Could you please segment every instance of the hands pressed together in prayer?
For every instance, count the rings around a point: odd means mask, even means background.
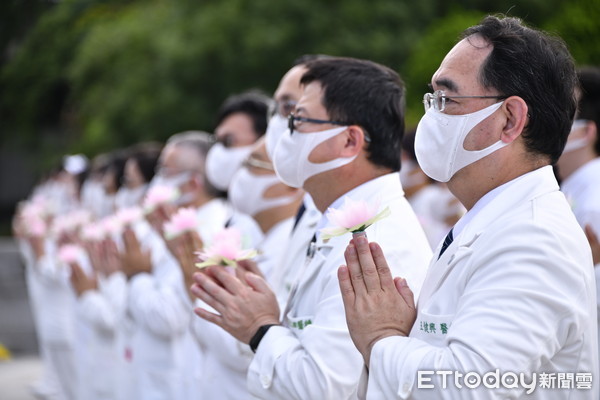
[[[194,282],[192,276],[198,270],[195,266],[197,259],[195,253],[203,248],[204,244],[197,231],[190,232],[186,232],[177,237],[169,240],[163,234],[163,239],[164,239],[168,249],[178,262],[182,272],[189,297],[192,299],[191,287]]]
[[[150,250],[143,250],[139,241],[134,232],[130,227],[126,227],[123,232],[123,240],[125,248],[125,251],[120,254],[120,259],[122,271],[124,272],[128,279],[132,278],[135,275],[142,272],[151,273],[152,269]]]
[[[413,293],[403,278],[393,278],[381,248],[377,243],[369,243],[365,235],[355,235],[346,248],[345,255],[347,266],[341,266],[338,271],[339,282],[345,309],[347,322],[353,342],[363,356],[365,365],[369,365],[371,351],[375,343],[384,338],[392,336],[408,336],[416,319],[416,310]]]
[[[256,273],[259,269],[252,260],[239,261],[238,267],[234,268],[235,274],[229,267],[215,266],[208,267],[193,275],[194,283],[191,288],[191,293],[216,310],[219,315],[202,308],[196,308],[195,313],[202,318],[221,327],[243,343],[248,343],[262,325],[273,324],[279,324],[280,312],[276,297],[264,279]]]

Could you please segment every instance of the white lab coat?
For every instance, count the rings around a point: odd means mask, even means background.
[[[218,326],[199,318],[195,318],[193,324],[195,336],[202,349],[204,364],[198,399],[229,399],[234,400],[251,398],[246,385],[246,376],[253,354],[248,345],[239,341]],[[280,259],[290,237],[294,219],[290,218],[275,224],[264,236],[264,240],[258,247],[259,255],[255,260],[263,273],[267,282],[271,284],[273,273],[278,266],[275,261]],[[196,306],[215,311],[200,300],[196,300]]]
[[[280,305],[282,316],[287,302],[290,291],[299,274],[302,270],[306,257],[308,248],[312,238],[316,231],[317,224],[323,215],[316,208],[310,195],[307,192],[304,197],[304,202],[305,210],[292,231],[286,246],[282,246],[285,250],[282,254],[273,273],[273,278],[271,284]]]
[[[600,236],[600,158],[596,158],[580,167],[561,183],[561,189],[565,195],[581,227],[589,225],[599,238]],[[595,277],[597,289],[597,301],[598,327],[600,332],[600,291],[600,264],[595,265]]]
[[[82,355],[77,351],[81,348],[80,344],[87,339],[84,331],[82,336],[82,325],[75,319],[75,311],[76,297],[70,283],[70,271],[67,266],[60,264],[56,258],[56,247],[54,242],[46,239],[45,248],[45,254],[37,261],[34,269],[39,283],[39,320],[42,340],[45,342],[44,346],[56,377],[63,397],[67,399],[74,399],[78,398],[78,392],[80,379],[79,372],[76,367]]]
[[[314,255],[306,258],[306,263],[295,266],[303,269],[300,278],[292,289],[283,320],[283,326],[272,327],[263,338],[251,363],[247,379],[250,392],[260,398],[311,399],[342,399],[355,396],[358,382],[363,363],[362,357],[353,344],[348,331],[337,275],[338,267],[345,263],[343,254],[350,239],[350,234],[334,238],[325,243],[318,234]],[[350,191],[345,195],[355,200],[363,199],[370,203],[380,199],[381,208],[390,206],[391,216],[380,221],[367,229],[368,238],[380,244],[392,266],[392,273],[406,278],[417,293],[425,276],[431,250],[416,217],[403,195],[398,174],[392,173],[370,181]]]
[[[150,237],[144,239],[151,250],[153,273],[138,273],[129,282],[127,295],[128,299],[127,312],[135,324],[131,330],[130,347],[132,360],[134,399],[186,399],[185,394],[191,389],[193,376],[185,368],[185,362],[188,352],[198,351],[190,343],[189,324],[192,312],[186,303],[186,295],[181,271],[176,261],[171,255],[162,239],[153,231],[149,231]]]
[[[594,399],[597,390],[537,389],[527,397],[522,389],[487,389],[482,385],[477,389],[456,389],[451,375],[446,389],[442,389],[441,379],[432,378],[435,389],[417,389],[418,370],[476,372],[482,375],[498,368],[500,373],[525,373],[529,383],[533,372],[564,373],[591,372],[595,382],[598,376],[595,288],[590,251],[584,236],[555,180],[551,167],[547,166],[522,176],[512,182],[477,213],[438,260],[439,245],[432,262],[418,302],[418,314],[409,337],[389,337],[381,340],[373,346],[369,367],[367,398],[456,399],[495,399],[516,398],[539,399]]]
[[[123,353],[118,344],[120,328],[124,315],[118,311],[124,311],[124,298],[125,278],[122,273],[118,272],[107,278],[98,277],[98,290],[89,290],[78,299],[77,310],[77,318],[88,325],[89,331],[89,338],[84,349],[87,353],[86,363],[81,370],[82,380],[80,395],[80,399],[119,399],[119,384],[120,374],[126,373],[123,366]],[[120,286],[120,290],[113,287],[116,285]],[[120,307],[115,304],[121,302]]]
[[[152,274],[142,273],[134,276],[130,282],[128,295],[129,301],[128,313],[135,322],[131,343],[135,377],[135,398],[146,399],[195,399],[198,395],[202,358],[198,344],[193,337],[191,328],[192,308],[180,267],[167,248],[163,240],[153,231],[149,231],[143,241],[145,247],[151,249],[153,270]],[[210,242],[212,235],[222,229],[229,215],[229,210],[224,200],[216,199],[207,203],[198,209],[199,233],[204,241]]]

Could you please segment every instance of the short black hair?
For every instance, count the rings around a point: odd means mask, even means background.
[[[142,142],[132,146],[130,149],[130,154],[129,159],[133,159],[136,163],[144,179],[145,183],[149,183],[154,176],[159,157],[162,150],[162,144],[155,142]]]
[[[234,95],[227,98],[219,110],[215,122],[215,128],[219,125],[229,116],[236,113],[242,113],[248,115],[251,119],[253,123],[253,128],[257,138],[263,136],[266,131],[268,120],[268,112],[271,101],[271,99],[260,91],[254,90]]]
[[[595,122],[597,133],[600,134],[600,67],[581,67],[578,72],[580,95],[578,103],[578,109],[577,118]],[[600,155],[600,139],[596,138],[595,148],[596,154]]]
[[[124,174],[125,166],[126,162],[129,157],[130,153],[130,149],[117,149],[110,152],[108,158],[109,158],[106,170],[105,170],[104,174],[112,174],[114,181],[116,190],[120,189],[123,184],[124,180]]]
[[[305,85],[315,81],[319,82],[323,89],[322,101],[330,119],[349,125],[360,125],[371,138],[371,142],[367,144],[368,160],[375,165],[386,167],[396,171],[400,170],[400,151],[404,128],[405,91],[403,82],[398,74],[389,68],[371,61],[349,58],[330,57],[306,63],[307,71],[300,80]]]
[[[487,16],[477,25],[469,28],[463,32],[463,37],[468,39],[471,35],[478,35],[494,47],[481,67],[479,79],[483,87],[496,89],[501,96],[520,96],[528,106],[529,121],[522,134],[526,148],[530,153],[547,156],[552,164],[558,160],[565,146],[576,108],[575,89],[577,81],[573,60],[564,42],[559,38],[528,27],[518,18]]]

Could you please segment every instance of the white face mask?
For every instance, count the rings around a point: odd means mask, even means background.
[[[157,186],[165,186],[169,187],[178,188],[187,182],[191,179],[191,172],[182,172],[175,175],[167,177],[162,175],[155,175],[151,181],[149,187],[151,188]]]
[[[311,177],[320,173],[338,168],[351,162],[358,156],[339,158],[322,163],[315,164],[308,160],[310,154],[318,145],[335,136],[345,131],[348,126],[344,126],[327,130],[308,133],[295,132],[291,135],[288,128],[279,141],[275,150],[273,157],[273,162],[275,170],[279,178],[286,184],[291,187],[300,188],[304,185],[305,181]]]
[[[274,152],[277,144],[285,132],[288,127],[288,119],[283,117],[277,112],[270,120],[265,134],[266,137],[265,141],[266,149],[268,155],[270,159],[273,159]]]
[[[119,189],[115,197],[115,204],[117,209],[128,208],[141,204],[141,202],[145,194],[147,189],[147,185],[141,185],[140,187],[134,188],[123,187]]]
[[[461,115],[448,115],[436,110],[432,107],[424,115],[418,125],[415,140],[415,151],[418,163],[425,174],[438,182],[448,182],[456,172],[467,166],[508,145],[500,140],[482,150],[470,151],[464,149],[464,140],[472,129],[499,109],[503,102],[499,102],[473,113]]]
[[[241,168],[235,175],[231,183],[229,194],[229,198],[233,206],[239,211],[250,216],[254,216],[262,211],[289,204],[297,199],[299,195],[298,193],[290,196],[283,196],[271,198],[264,197],[265,192],[271,187],[277,184],[282,184],[275,174],[263,175],[257,175],[253,174],[246,168]]]
[[[586,147],[589,142],[587,137],[582,137],[580,138],[572,139],[568,139],[562,154],[568,153],[575,150]],[[585,127],[588,121],[586,120],[575,120],[572,125],[570,133],[571,135],[575,131]]]
[[[216,188],[223,191],[227,191],[234,175],[251,152],[254,145],[230,148],[226,148],[222,143],[217,142],[212,146],[207,155],[205,166],[206,170],[206,175],[211,184]]]

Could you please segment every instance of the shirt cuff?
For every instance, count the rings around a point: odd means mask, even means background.
[[[263,338],[250,365],[248,372],[248,388],[252,394],[259,396],[271,387],[276,363],[279,357],[291,348],[300,345],[298,338],[294,335],[290,329],[282,326],[273,326],[267,332]]]

